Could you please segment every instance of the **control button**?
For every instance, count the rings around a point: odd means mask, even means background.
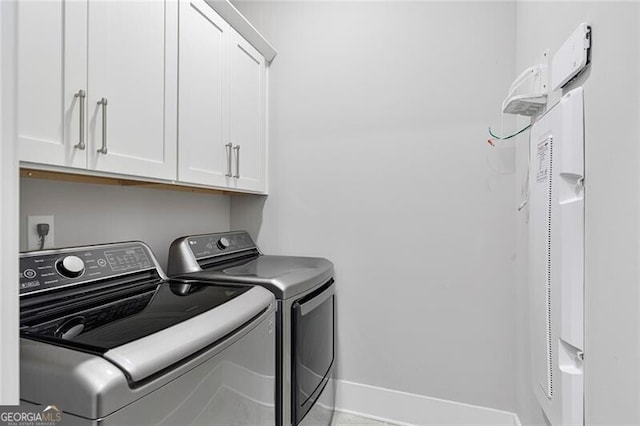
[[[72,256],[67,256],[60,260],[56,264],[56,268],[59,273],[63,276],[69,278],[76,278],[82,275],[84,271],[84,262],[79,257],[71,255]]]
[[[230,243],[228,239],[224,237],[223,237],[219,239],[217,243],[217,247],[222,250],[223,250],[229,247]]]
[[[24,278],[29,279],[31,279],[35,278],[37,274],[36,273],[33,269],[27,269],[23,271],[23,274]]]
[[[107,263],[106,262],[104,259],[99,259],[98,258],[97,263],[100,267],[105,267]]]

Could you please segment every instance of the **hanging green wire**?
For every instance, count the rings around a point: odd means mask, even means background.
[[[488,130],[490,135],[495,139],[500,140],[505,140],[510,139],[517,136],[522,133],[528,129],[533,125],[531,124],[528,125],[517,132],[508,136],[501,137],[493,133],[490,126],[489,126]]]

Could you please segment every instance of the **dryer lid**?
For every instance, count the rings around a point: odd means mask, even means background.
[[[218,267],[188,274],[191,279],[240,284],[257,284],[269,289],[279,299],[285,299],[302,294],[329,280],[333,275],[334,270],[333,263],[323,258],[267,255],[261,255],[243,263],[227,267]]]

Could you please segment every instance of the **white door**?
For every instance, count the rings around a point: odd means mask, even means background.
[[[19,157],[21,161],[62,166],[85,168],[87,164],[87,148],[82,142],[86,136],[84,127],[80,120],[81,114],[80,106],[86,101],[87,81],[87,1],[53,1],[22,1],[17,3],[18,59],[18,125]]]
[[[178,180],[205,185],[227,186],[230,181],[231,153],[231,146],[225,146],[228,142],[228,49],[229,25],[202,0],[185,0],[180,3],[179,95],[178,164]]]
[[[89,169],[155,178],[172,179],[176,178],[177,64],[177,1],[159,1],[92,1],[89,8],[89,49],[91,53],[88,64],[89,86],[88,107],[89,125]]]
[[[19,318],[19,289],[15,284],[19,275],[18,265],[19,239],[19,199],[18,152],[16,121],[17,110],[14,106],[17,96],[17,74],[15,64],[0,67],[0,175],[0,238],[0,280],[4,285],[0,286],[0,406],[19,404],[20,371]],[[17,47],[17,29],[13,30],[18,2],[0,2],[0,58],[12,58]]]
[[[250,44],[234,31],[231,46],[231,82],[230,141],[233,146],[233,179],[232,184],[234,188],[261,192],[266,190],[266,160],[265,118],[266,104],[266,66],[264,58]]]

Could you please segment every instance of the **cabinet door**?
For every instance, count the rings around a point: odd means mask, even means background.
[[[155,178],[172,179],[176,178],[177,100],[177,4],[176,0],[154,1],[92,1],[89,8],[89,60],[88,64],[89,86],[88,108],[89,122],[89,169]],[[106,105],[98,103],[103,99],[107,101]]]
[[[80,110],[80,98],[73,95],[87,89],[87,1],[22,1],[17,4],[17,15],[18,47],[17,51],[18,73],[18,121],[19,159],[23,161],[53,165],[85,168],[87,164],[87,150],[79,144],[81,135]]]
[[[179,181],[208,185],[227,186],[230,179],[231,148],[224,145],[228,143],[228,49],[229,25],[202,0],[185,0],[180,2],[179,69],[179,82],[178,177]]]
[[[234,178],[231,185],[235,188],[262,192],[266,190],[266,129],[265,122],[266,100],[266,67],[264,59],[250,44],[234,31],[231,47],[230,140],[234,147],[233,158],[233,170]]]

